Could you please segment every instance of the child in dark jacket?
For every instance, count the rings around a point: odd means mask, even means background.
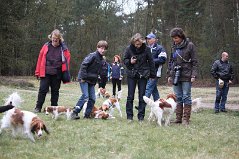
[[[111,66],[111,76],[113,87],[113,97],[116,97],[116,84],[118,88],[118,92],[117,95],[121,94],[121,82],[123,77],[123,73],[124,69],[121,63],[121,59],[119,55],[115,55],[113,59],[113,62]]]
[[[100,75],[98,77],[98,82],[99,88],[104,88],[104,90],[107,83],[108,79],[109,80],[110,73],[111,67],[110,69],[110,64],[106,61],[106,57],[104,55],[103,58],[104,59],[102,63],[102,67],[101,65],[102,68],[100,72]]]
[[[87,107],[84,116],[84,118],[90,118],[90,114],[95,103],[96,98],[95,93],[95,86],[98,79],[99,73],[101,71],[102,67],[103,57],[108,47],[108,43],[106,41],[102,40],[97,43],[97,49],[95,52],[91,53],[84,59],[82,63],[78,74],[78,78],[82,94],[76,105],[72,114],[71,113],[71,118],[75,120],[80,118],[78,115],[82,109],[85,102],[87,102]]]

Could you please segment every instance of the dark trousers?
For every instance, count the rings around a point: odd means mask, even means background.
[[[113,91],[113,96],[117,95],[116,94],[116,84],[118,88],[118,91],[121,91],[121,80],[113,78],[112,77]]]
[[[147,79],[143,78],[138,79],[136,78],[129,78],[128,76],[127,80],[128,86],[128,93],[126,105],[126,109],[127,119],[133,119],[133,105],[134,97],[136,86],[137,84],[138,86],[138,96],[139,100],[138,111],[138,120],[143,120],[145,115],[145,108],[146,104],[143,99],[143,97],[145,94],[146,87],[147,83]]]
[[[40,86],[38,94],[38,99],[36,105],[36,109],[37,107],[40,111],[41,110],[44,102],[45,102],[45,98],[48,91],[49,91],[49,87],[51,87],[51,104],[52,106],[56,106],[58,105],[59,91],[61,83],[61,79],[58,79],[60,78],[56,76],[58,75],[46,75],[46,77],[40,79]]]
[[[106,77],[101,77],[101,78],[98,82],[99,88],[104,88],[105,89],[106,84],[108,80],[108,78]]]

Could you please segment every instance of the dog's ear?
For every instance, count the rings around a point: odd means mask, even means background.
[[[43,124],[43,130],[48,134],[50,134],[45,124]]]

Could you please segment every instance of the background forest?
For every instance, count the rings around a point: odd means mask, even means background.
[[[114,55],[118,54],[122,55],[132,35],[138,32],[145,36],[152,31],[159,37],[159,41],[166,49],[169,56],[171,52],[171,39],[168,32],[174,27],[182,27],[192,42],[197,46],[199,61],[199,80],[211,80],[210,69],[213,61],[220,58],[221,52],[225,50],[229,53],[231,63],[233,64],[236,77],[234,82],[239,84],[239,60],[238,56],[239,40],[239,0],[146,0],[124,0],[120,1],[114,0],[0,0],[0,76],[30,76],[34,75],[35,67],[39,52],[43,44],[48,41],[47,35],[55,28],[60,29],[64,35],[64,38],[71,52],[71,75],[76,76],[81,62],[86,55],[90,52],[95,51],[97,42],[102,39],[107,40],[110,46],[107,53],[107,58],[110,63]],[[132,1],[136,6],[136,11],[126,14],[123,5],[128,1]]]

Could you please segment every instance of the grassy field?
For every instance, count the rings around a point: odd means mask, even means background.
[[[136,119],[137,111],[134,110],[135,115],[134,122],[128,123],[126,119],[125,108],[127,90],[127,86],[123,85],[123,97],[120,103],[123,111],[123,119],[120,118],[116,109],[114,113],[117,119],[108,120],[82,119],[75,121],[67,121],[63,115],[56,121],[51,119],[51,116],[47,116],[42,113],[38,114],[45,122],[51,134],[49,135],[44,134],[41,138],[37,138],[34,144],[28,139],[21,137],[13,138],[9,130],[4,131],[0,136],[0,159],[11,159],[16,158],[25,159],[69,159],[67,158],[75,159],[82,158],[103,159],[107,158],[122,159],[146,159],[144,158],[167,159],[171,158],[180,159],[239,159],[239,111],[230,111],[227,113],[214,114],[212,109],[205,109],[198,113],[192,113],[191,122],[189,127],[174,125],[167,127],[159,127],[154,123],[148,123],[146,120],[141,126]],[[35,105],[37,97],[37,93],[39,84],[37,80],[27,79],[36,87],[26,87],[24,88],[0,85],[0,103],[3,104],[8,95],[16,91],[20,94],[24,101],[22,105],[21,109],[32,111]],[[60,93],[59,105],[74,106],[80,95],[79,85],[75,82],[61,86]],[[198,97],[203,97],[204,102],[213,104],[215,96],[215,88],[193,88],[192,91],[193,98]],[[228,103],[232,104],[239,105],[238,96],[238,87],[231,87],[228,97]],[[170,92],[172,92],[172,88],[167,86],[159,86],[160,93],[163,98]],[[44,106],[49,105],[50,94],[48,93]],[[95,105],[100,105],[104,99],[98,99]],[[107,84],[108,91],[111,92],[111,84]],[[149,108],[146,109],[146,119],[149,114]],[[134,104],[137,105],[137,99]]]

